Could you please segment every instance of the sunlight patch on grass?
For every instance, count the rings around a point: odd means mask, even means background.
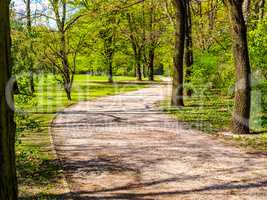
[[[233,108],[233,97],[223,95],[214,90],[209,90],[211,91],[206,91],[200,94],[195,94],[192,98],[186,97],[185,100],[185,107],[181,108],[171,107],[169,100],[165,100],[161,105],[162,109],[178,120],[188,123],[191,127],[202,131],[208,133],[212,134],[216,134],[222,132],[230,132],[231,120],[231,115]],[[255,90],[260,91],[260,95],[256,96],[257,95],[252,96],[252,100],[251,119],[250,121],[252,134],[248,136],[244,135],[237,135],[230,137],[230,140],[237,142],[241,146],[248,148],[252,148],[258,150],[267,151],[267,91],[265,91],[267,87],[267,83],[263,83],[260,88],[253,89],[252,95]],[[229,136],[225,139],[229,140]]]

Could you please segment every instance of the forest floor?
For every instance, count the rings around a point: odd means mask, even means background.
[[[171,90],[165,85],[155,85],[148,88],[113,96],[103,97],[93,101],[84,101],[67,108],[58,114],[52,125],[51,130],[56,151],[62,165],[69,189],[64,196],[47,196],[46,200],[56,197],[60,199],[130,199],[134,200],[143,199],[150,200],[205,199],[249,199],[253,200],[262,199],[267,199],[267,155],[263,153],[249,152],[221,139],[191,128],[188,124],[178,121],[158,108],[158,102],[164,100]]]

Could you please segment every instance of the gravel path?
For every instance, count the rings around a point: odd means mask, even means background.
[[[247,153],[240,149],[226,144],[202,133],[191,129],[167,116],[154,107],[155,103],[164,99],[169,92],[168,87],[156,85],[145,89],[120,95],[100,98],[95,101],[81,102],[58,114],[52,126],[52,132],[57,153],[62,162],[63,167],[73,199],[86,199],[107,200],[111,199],[152,200],[175,200],[192,199],[197,200],[220,199],[234,200],[238,199],[267,200],[267,155]]]

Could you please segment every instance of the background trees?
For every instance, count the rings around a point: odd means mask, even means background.
[[[0,64],[0,71],[1,69],[0,78],[0,169],[1,173],[0,180],[0,199],[17,200],[17,184],[16,175],[15,152],[15,131],[14,114],[11,107],[13,104],[12,88],[8,87],[10,95],[7,98],[6,93],[6,87],[9,80],[11,76],[12,63],[11,62],[11,40],[10,35],[9,12],[9,0],[5,0],[0,2]]]
[[[25,15],[21,16],[22,20],[18,20],[16,11],[12,20],[13,46],[15,61],[14,75],[28,71],[31,67],[38,73],[53,73],[58,81],[59,79],[66,92],[68,98],[71,99],[71,91],[74,75],[79,73],[97,75],[107,75],[107,80],[112,81],[112,77],[118,75],[128,75],[135,76],[138,80],[145,79],[153,80],[155,74],[173,75],[173,95],[172,99],[173,105],[178,106],[186,105],[183,100],[186,94],[189,98],[194,90],[196,96],[205,88],[211,91],[216,91],[220,95],[227,95],[234,96],[233,88],[237,80],[234,75],[236,71],[232,61],[237,59],[237,55],[232,56],[231,48],[232,42],[230,35],[232,29],[229,25],[229,18],[225,15],[226,7],[223,2],[218,0],[198,1],[185,0],[181,1],[164,0],[132,1],[120,1],[116,0],[94,1],[50,1],[45,12],[33,11],[30,19],[29,10],[25,8]],[[266,59],[264,47],[266,31],[265,1],[258,0],[256,1],[244,1],[242,13],[243,19],[246,14],[246,25],[248,33],[248,42],[252,73],[261,76],[260,81],[264,82],[266,78]],[[28,83],[29,93],[35,89],[31,87],[33,81],[25,76]],[[24,83],[19,80],[19,87],[23,88]],[[33,9],[34,6],[26,6]]]

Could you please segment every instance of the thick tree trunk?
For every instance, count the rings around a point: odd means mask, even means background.
[[[149,69],[148,77],[150,81],[154,81],[154,65],[155,51],[153,47],[151,47],[149,51],[149,58],[148,71]]]
[[[233,133],[238,134],[246,134],[250,133],[249,122],[250,115],[251,93],[251,72],[248,52],[247,37],[247,30],[245,22],[242,11],[242,1],[238,0],[225,0],[229,11],[230,19],[232,26],[232,38],[233,52],[234,60],[236,68],[236,77],[235,96],[234,109],[232,121],[232,129]]]
[[[192,71],[193,59],[193,51],[192,32],[192,22],[190,4],[190,0],[187,0],[186,11],[186,30],[185,49],[185,63],[186,67],[185,82],[189,85],[190,83]],[[192,96],[192,90],[190,87],[186,89],[186,93],[188,97]]]
[[[13,112],[9,105],[13,106],[11,100],[8,103],[5,93],[6,84],[11,76],[11,43],[10,34],[9,11],[9,0],[1,0],[0,3],[0,67],[0,125],[0,200],[17,200],[17,185],[16,174],[15,151],[15,126]],[[12,89],[10,91],[12,94]]]
[[[173,0],[173,2],[176,12],[176,16],[175,14],[176,20],[176,25],[175,42],[174,63],[173,77],[172,90],[172,97],[171,104],[174,106],[184,106],[183,95],[183,65],[184,51],[185,35],[186,5],[186,0]]]

